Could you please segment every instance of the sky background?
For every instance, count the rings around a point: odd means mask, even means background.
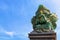
[[[32,31],[33,29],[32,28],[31,19],[35,14],[35,13],[37,10],[39,5],[42,4],[47,7],[50,11],[56,13],[58,17],[57,25],[57,29],[56,27],[55,31],[57,34],[57,40],[59,40],[60,38],[60,0],[0,0],[0,40],[29,40],[28,35],[28,33]]]

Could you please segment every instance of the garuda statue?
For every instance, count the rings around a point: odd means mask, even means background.
[[[39,5],[39,7],[37,11],[35,17],[34,15],[31,21],[31,22],[33,26],[33,30],[37,32],[47,32],[54,31],[54,29],[55,29],[57,25],[56,26],[57,16],[55,13],[51,13],[49,9],[48,9],[42,5]]]

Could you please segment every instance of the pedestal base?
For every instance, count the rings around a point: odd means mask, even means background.
[[[56,33],[54,32],[46,32],[38,33],[34,31],[30,33],[29,32],[29,36],[30,40],[56,40]]]

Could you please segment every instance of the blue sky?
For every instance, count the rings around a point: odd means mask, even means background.
[[[49,11],[56,13],[58,17],[57,26],[57,27],[55,31],[57,34],[57,40],[59,40],[60,38],[60,13],[59,15],[60,11],[59,12],[60,8],[60,0],[0,0],[0,40],[29,40],[28,35],[28,33],[32,31],[33,29],[32,28],[31,19],[35,14],[36,10],[37,10],[39,5],[42,4],[48,8],[49,9],[51,10]]]

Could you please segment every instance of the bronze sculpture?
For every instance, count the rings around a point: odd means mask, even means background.
[[[53,31],[56,27],[57,15],[55,13],[51,13],[49,9],[48,9],[42,5],[39,5],[39,7],[37,11],[35,17],[34,15],[31,21],[31,22],[33,26],[34,31],[39,32],[48,32]]]

